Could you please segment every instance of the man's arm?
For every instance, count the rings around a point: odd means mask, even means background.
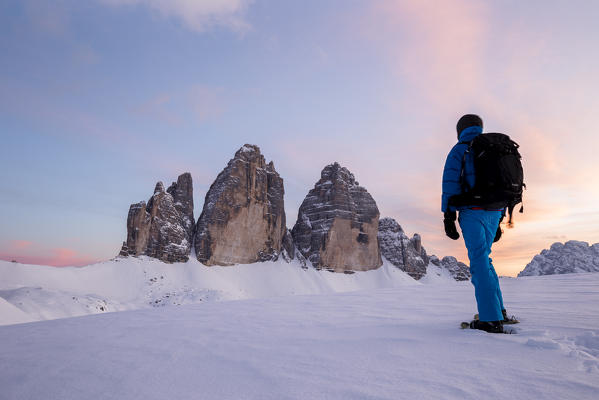
[[[448,155],[443,171],[442,186],[442,204],[441,211],[444,212],[451,211],[455,212],[457,208],[449,205],[449,200],[452,196],[461,194],[462,189],[461,187],[460,178],[462,166],[462,159],[463,155],[460,155],[460,149],[456,144],[452,149]]]
[[[457,230],[455,222],[456,220],[456,209],[454,206],[449,204],[452,196],[461,194],[462,189],[461,187],[460,178],[462,166],[462,159],[463,155],[460,155],[460,149],[456,144],[452,149],[448,155],[444,168],[442,183],[442,211],[444,214],[444,229],[447,236],[456,241],[460,236]]]

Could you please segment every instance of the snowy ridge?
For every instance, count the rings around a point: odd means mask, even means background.
[[[599,272],[599,242],[591,246],[586,242],[572,240],[565,243],[556,242],[548,249],[544,249],[540,254],[536,255],[533,259],[518,275],[518,277],[574,273],[595,272]]]
[[[0,260],[0,274],[3,278],[0,284],[0,325],[39,320],[62,318],[90,314],[217,301],[249,299],[302,294],[319,294],[420,285],[409,276],[386,261],[383,266],[376,270],[351,274],[340,274],[303,267],[300,260],[268,262],[222,267],[216,266],[206,267],[194,258],[185,263],[166,264],[158,260],[143,256],[122,258],[82,267],[66,267],[62,268],[12,263]],[[451,276],[437,272],[428,282],[452,282]]]

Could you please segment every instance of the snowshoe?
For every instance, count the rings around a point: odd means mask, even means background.
[[[481,321],[477,319],[470,322],[461,322],[461,329],[473,329],[482,330],[489,333],[498,333],[511,334],[518,333],[516,329],[509,327],[503,327],[502,321],[491,321],[493,322]]]
[[[503,318],[504,318],[502,322],[504,325],[509,324],[516,324],[520,322],[514,315],[509,316],[507,313],[508,312],[504,309],[502,310]]]

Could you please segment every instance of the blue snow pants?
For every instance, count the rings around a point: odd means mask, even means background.
[[[502,212],[481,210],[466,209],[459,212],[459,222],[470,262],[471,281],[474,287],[480,321],[494,321],[503,320],[502,309],[504,309],[502,295],[499,284],[498,277],[489,257],[494,238],[498,227]]]

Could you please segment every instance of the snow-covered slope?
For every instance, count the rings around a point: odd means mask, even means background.
[[[599,272],[599,243],[590,246],[589,243],[580,241],[569,241],[564,244],[558,242],[553,244],[550,249],[544,249],[540,254],[536,255],[533,259],[517,276],[533,276],[587,272]]]
[[[227,267],[212,266],[206,267],[193,258],[185,263],[166,264],[148,257],[117,259],[89,266],[60,268],[0,262],[0,325],[4,325],[24,321],[54,319],[88,314],[215,301],[244,299],[303,294],[319,294],[381,288],[401,287],[420,284],[405,273],[387,262],[377,270],[344,274],[301,268],[299,262],[288,263],[284,261],[260,263]],[[452,277],[440,268],[431,265],[431,277],[424,282],[450,281]]]
[[[200,304],[97,315],[0,327],[0,399],[126,399],[130,400],[177,399],[261,399],[341,400],[364,399],[558,399],[595,400],[599,389],[599,274],[572,274],[501,280],[508,310],[521,318],[517,335],[496,335],[458,328],[459,322],[470,318],[474,312],[474,293],[470,282],[401,285],[395,288]],[[341,274],[329,274],[344,288],[352,286],[351,279],[357,274],[343,276],[351,280],[340,283]],[[264,290],[256,280],[255,291]],[[193,273],[182,269],[179,274]]]

